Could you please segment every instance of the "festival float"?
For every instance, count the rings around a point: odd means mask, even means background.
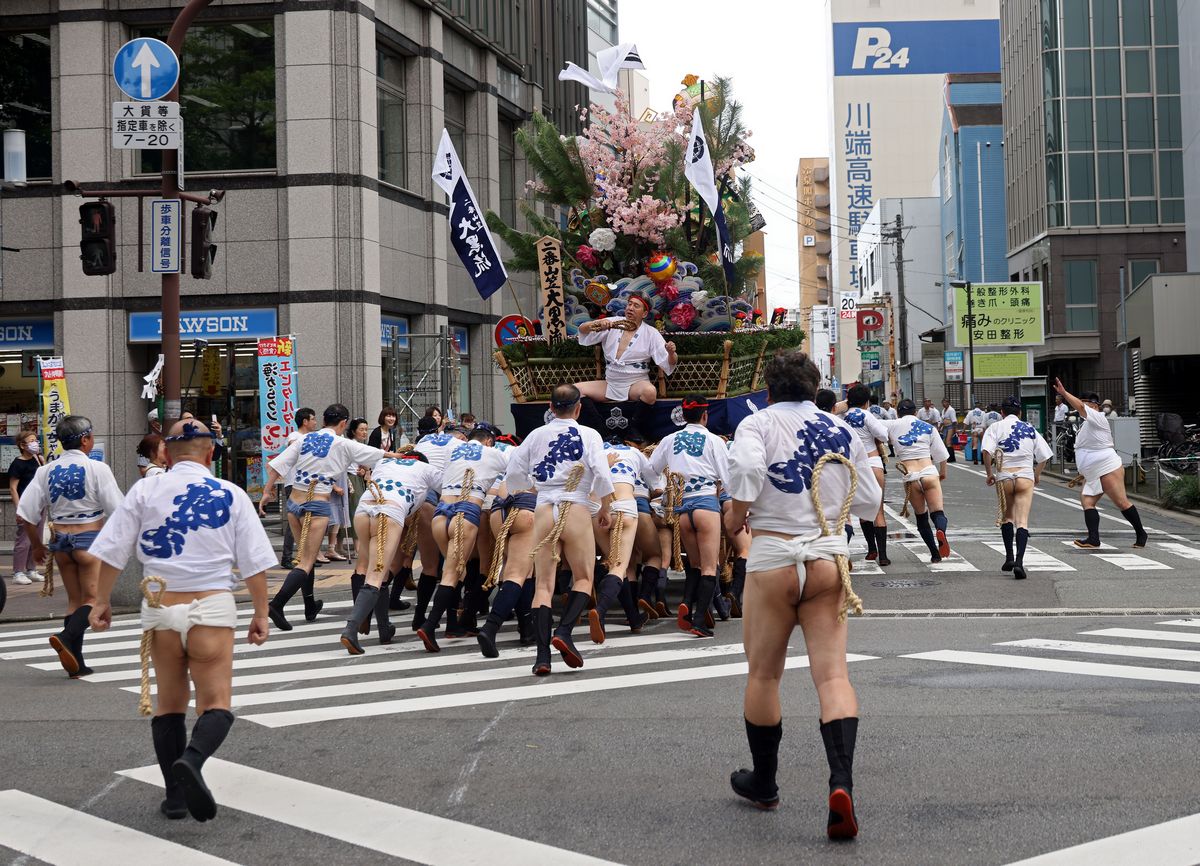
[[[650,120],[632,118],[626,97],[618,90],[614,111],[594,103],[580,114],[586,128],[577,136],[566,136],[538,113],[517,138],[535,175],[520,206],[532,230],[520,232],[490,211],[486,224],[505,241],[513,255],[504,262],[509,271],[535,272],[543,293],[538,318],[510,317],[508,334],[494,357],[513,393],[512,411],[521,435],[542,423],[550,392],[557,384],[605,379],[605,360],[600,348],[578,345],[579,326],[591,320],[622,316],[631,294],[649,298],[654,326],[676,346],[678,362],[671,376],[655,368],[649,372],[659,394],[647,436],[654,439],[677,428],[679,398],[701,393],[710,400],[710,428],[728,434],[744,416],[767,404],[761,369],[774,350],[801,344],[802,331],[784,326],[782,307],[767,318],[754,302],[755,280],[764,263],[757,253],[736,254],[743,240],[763,225],[750,199],[750,179],[736,172],[755,158],[727,78],[706,84],[689,75],[671,110]],[[608,434],[632,413],[623,404],[597,404]]]

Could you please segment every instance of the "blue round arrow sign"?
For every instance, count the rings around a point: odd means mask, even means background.
[[[180,64],[173,50],[165,43],[158,39],[144,37],[130,40],[118,50],[113,61],[113,76],[118,87],[133,99],[146,101],[163,99],[174,88],[179,78]]]

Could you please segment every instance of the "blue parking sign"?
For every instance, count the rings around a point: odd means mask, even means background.
[[[127,42],[117,52],[113,61],[113,76],[118,87],[132,99],[149,101],[162,99],[174,88],[179,78],[180,64],[173,50],[165,43],[157,39],[142,37]]]

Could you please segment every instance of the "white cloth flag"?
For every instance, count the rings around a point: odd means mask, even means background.
[[[699,106],[694,111],[686,158],[685,175],[709,208],[710,213],[715,213],[720,203],[715,182],[715,174],[710,152],[704,135]]]
[[[164,356],[160,353],[156,364],[152,371],[144,377],[144,385],[142,391],[142,398],[154,401],[157,397],[157,381],[164,365]]]
[[[481,297],[486,300],[507,282],[507,274],[493,237],[484,220],[483,213],[462,167],[447,130],[443,130],[434,161],[432,179],[449,196],[449,220],[451,242]]]
[[[588,70],[568,61],[564,70],[560,71],[558,78],[562,81],[575,81],[583,84],[591,89],[611,94],[616,92],[620,70],[625,69],[645,69],[634,43],[623,43],[596,53],[600,77],[593,76]]]

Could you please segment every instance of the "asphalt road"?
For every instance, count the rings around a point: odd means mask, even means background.
[[[482,661],[471,641],[450,642],[437,658],[420,653],[409,634],[388,649],[367,640],[367,656],[350,660],[336,649],[336,613],[235,657],[235,708],[240,720],[208,772],[224,807],[214,823],[168,822],[157,813],[156,769],[146,721],[136,717],[136,621],[126,621],[120,634],[88,640],[88,659],[100,676],[70,683],[43,646],[49,627],[29,623],[0,630],[0,862],[71,863],[165,855],[187,864],[203,852],[222,861],[496,863],[588,862],[577,855],[628,864],[832,862],[1004,864],[1200,813],[1200,782],[1194,770],[1195,704],[1200,688],[1200,607],[1196,524],[1146,512],[1153,544],[1131,552],[1129,527],[1105,518],[1101,530],[1115,549],[1086,554],[1063,545],[1082,528],[1070,491],[1049,485],[1035,503],[1032,547],[1048,558],[1023,583],[999,573],[994,493],[970,472],[952,467],[947,492],[956,568],[935,570],[894,538],[893,566],[876,576],[859,560],[854,578],[870,614],[852,623],[850,671],[863,708],[854,778],[862,836],[847,846],[824,840],[825,763],[801,635],[796,633],[785,683],[780,810],[764,814],[746,806],[728,791],[728,771],[749,762],[741,720],[741,621],[719,624],[715,641],[694,641],[661,621],[634,638],[614,623],[605,646],[587,649],[584,670],[535,681],[508,628],[500,660]],[[1179,824],[1135,838],[1155,863],[1195,863],[1200,855],[1169,855]]]

